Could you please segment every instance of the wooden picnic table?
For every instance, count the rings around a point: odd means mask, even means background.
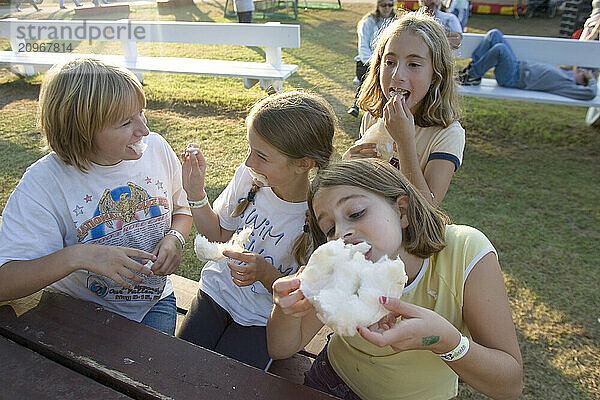
[[[57,292],[44,291],[36,305],[26,311],[10,303],[0,306],[0,389],[7,398],[16,399],[46,398],[51,399],[236,399],[335,399],[328,395],[250,366],[119,316],[91,303],[82,301]]]

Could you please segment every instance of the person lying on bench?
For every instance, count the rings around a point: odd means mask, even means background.
[[[596,96],[597,88],[595,76],[592,71],[580,68],[573,71],[568,71],[554,65],[540,62],[519,61],[499,30],[494,29],[487,32],[483,40],[472,54],[472,62],[459,73],[458,79],[460,84],[468,86],[481,84],[481,76],[494,67],[494,75],[499,86],[548,92],[567,97],[580,100],[587,100],[592,99]]]

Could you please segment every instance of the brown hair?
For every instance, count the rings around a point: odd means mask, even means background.
[[[317,169],[324,168],[328,163],[334,151],[333,138],[337,125],[337,120],[331,106],[318,95],[305,91],[295,90],[271,95],[254,105],[246,119],[247,130],[252,130],[264,140],[292,161],[301,159],[306,157],[315,161]],[[296,241],[293,252],[298,262],[303,265],[304,257],[309,250],[305,247],[305,243],[310,243],[307,232],[303,232]],[[253,184],[246,198],[241,201],[230,216],[234,217],[241,215],[253,200],[260,187]]]
[[[383,18],[379,9],[379,3],[383,0],[376,0],[375,2],[375,6],[374,10],[369,13],[368,13],[362,17],[357,26],[358,29],[361,29],[362,23],[364,23],[368,17],[372,16],[375,18],[376,24],[382,18]],[[390,14],[390,17],[395,18],[397,14],[396,9],[397,8],[393,8]],[[396,4],[397,4],[397,0],[390,0],[388,1],[392,1]],[[389,0],[385,0],[386,2]]]
[[[408,199],[407,217],[409,224],[403,231],[403,247],[409,253],[424,259],[445,248],[445,226],[449,221],[448,217],[431,205],[409,181],[403,176],[401,172],[388,163],[375,159],[353,159],[335,162],[319,172],[312,182],[308,198],[308,202],[310,214],[309,225],[314,249],[327,241],[326,235],[320,229],[317,223],[313,208],[313,198],[320,189],[343,185],[357,187],[379,195],[395,206],[398,197],[406,195]]]
[[[65,164],[74,166],[85,173],[90,168],[90,157],[95,152],[94,137],[98,132],[124,119],[134,111],[145,107],[146,101],[141,84],[134,74],[123,68],[107,64],[95,59],[81,57],[52,67],[46,75],[41,85],[39,101],[41,128],[50,147]]]
[[[362,109],[370,112],[373,116],[381,117],[387,100],[380,84],[380,67],[387,43],[393,38],[403,32],[409,32],[422,38],[429,48],[432,58],[433,76],[431,85],[427,93],[420,103],[414,114],[415,124],[422,127],[437,125],[447,127],[461,116],[461,111],[454,76],[454,60],[452,51],[443,27],[431,16],[422,11],[406,12],[388,26],[378,37],[376,49],[373,54],[365,80],[361,88],[358,100],[358,104]]]

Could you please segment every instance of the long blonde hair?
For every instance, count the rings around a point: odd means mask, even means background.
[[[403,231],[403,246],[408,253],[425,259],[445,247],[445,226],[449,221],[448,217],[431,205],[409,181],[403,176],[401,172],[387,163],[377,159],[352,159],[331,163],[327,168],[320,170],[312,182],[308,197],[309,215],[309,227],[313,247],[316,248],[327,241],[327,237],[319,228],[313,208],[313,199],[320,189],[338,186],[347,186],[358,187],[381,196],[395,206],[398,197],[406,195],[408,199],[407,218],[410,224]]]
[[[387,100],[380,84],[380,70],[382,60],[387,43],[396,36],[404,32],[409,32],[422,38],[428,47],[432,57],[433,76],[431,85],[427,93],[420,103],[414,115],[416,125],[423,127],[438,125],[446,128],[453,122],[460,118],[461,113],[454,75],[454,60],[451,48],[442,25],[435,21],[433,17],[421,11],[405,13],[392,23],[378,36],[376,49],[373,54],[365,80],[361,88],[358,100],[358,104],[362,109],[370,112],[373,116],[381,117]]]

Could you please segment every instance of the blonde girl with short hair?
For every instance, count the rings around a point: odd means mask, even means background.
[[[243,252],[224,251],[225,259],[209,262],[203,267],[199,290],[178,334],[181,338],[260,368],[267,368],[270,360],[267,350],[265,326],[272,307],[271,287],[274,280],[285,275],[294,274],[306,260],[306,251],[309,240],[305,227],[307,207],[306,198],[309,187],[309,172],[326,166],[334,150],[332,141],[336,125],[336,118],[330,106],[319,96],[304,91],[291,91],[272,95],[257,103],[250,112],[246,120],[249,149],[245,162],[237,168],[232,180],[211,206],[207,202],[205,190],[206,162],[197,144],[189,144],[183,155],[183,184],[192,207],[194,223],[198,231],[211,241],[226,242],[236,233],[248,227],[253,229]]]
[[[450,225],[446,216],[431,205],[398,170],[381,160],[357,160],[335,162],[317,174],[308,197],[310,216],[310,229],[315,248],[326,241],[340,239],[347,243],[367,242],[371,247],[367,254],[370,260],[376,261],[384,256],[399,257],[404,263],[408,281],[401,298],[380,298],[380,302],[391,312],[373,325],[358,327],[356,336],[333,335],[305,375],[305,384],[347,400],[398,399],[448,399],[456,397],[459,377],[480,392],[494,399],[517,399],[522,392],[522,360],[496,250],[484,234],[474,228],[460,225]],[[302,293],[298,275],[277,279],[273,286],[274,305],[267,329],[270,355],[273,359],[286,358],[303,348],[324,324],[317,318],[315,309]]]
[[[11,195],[3,212],[3,221],[0,232],[0,301],[27,296],[47,286],[78,298],[98,304],[108,310],[173,335],[176,321],[176,304],[172,285],[167,276],[177,270],[181,260],[184,242],[191,227],[192,220],[181,182],[181,165],[168,143],[159,135],[149,131],[144,114],[146,101],[141,84],[131,71],[91,58],[79,58],[53,67],[45,76],[41,86],[39,103],[42,131],[52,152],[30,166]]]
[[[422,12],[410,12],[401,16],[384,30],[379,36],[376,50],[372,58],[367,76],[361,88],[358,104],[365,112],[360,129],[361,136],[373,125],[379,121],[393,140],[397,156],[389,161],[400,169],[413,185],[434,205],[439,205],[445,196],[453,175],[462,163],[465,140],[465,132],[458,120],[461,115],[454,75],[454,64],[453,55],[443,27],[430,16]],[[352,147],[344,154],[344,158],[378,157],[375,143],[363,143]]]

